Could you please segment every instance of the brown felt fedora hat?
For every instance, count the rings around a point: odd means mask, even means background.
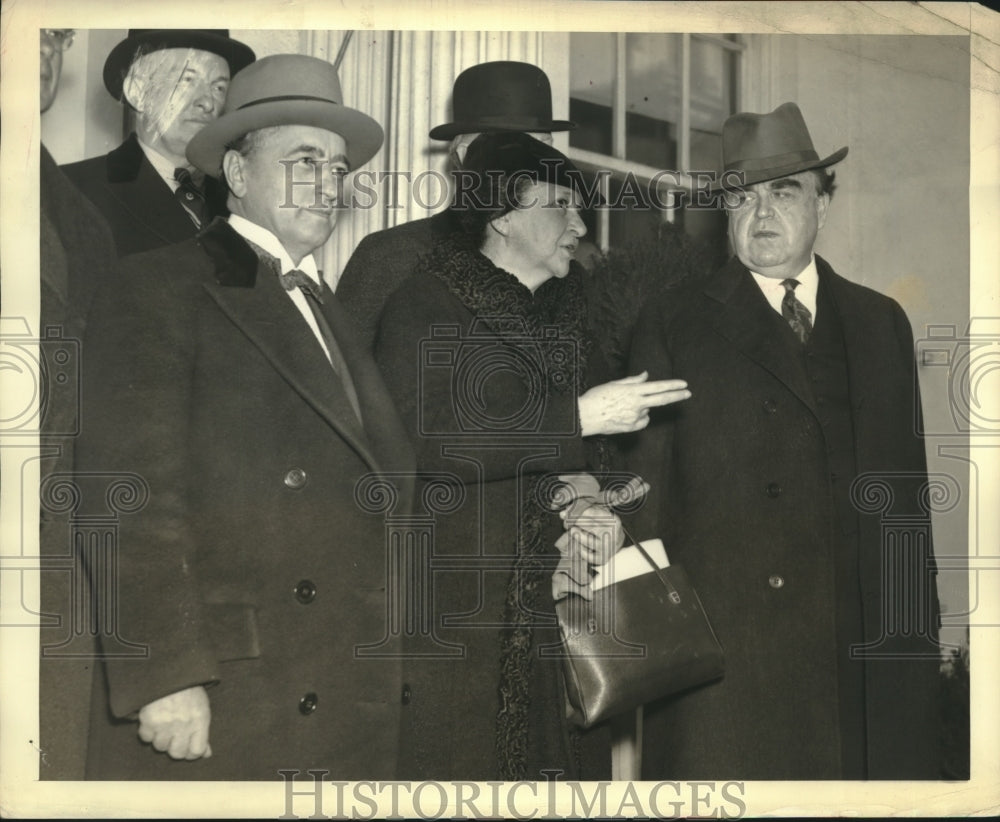
[[[234,78],[230,85],[223,113],[194,136],[188,144],[185,154],[191,163],[211,176],[222,177],[221,160],[231,143],[249,132],[272,126],[301,125],[318,127],[341,135],[347,143],[347,159],[351,170],[357,169],[371,158],[381,147],[384,135],[381,126],[368,115],[344,105],[339,79],[335,67],[327,61],[314,57],[296,54],[280,54],[266,57],[252,64]]]
[[[565,131],[575,128],[576,124],[570,121],[552,119],[552,103],[550,82],[545,72],[532,64],[515,61],[495,61],[472,66],[461,73],[454,81],[452,103],[453,121],[434,127],[429,134],[432,139],[449,140],[460,134],[484,132],[542,132]]]
[[[713,191],[751,185],[813,169],[823,168],[839,162],[848,154],[848,147],[843,147],[822,160],[815,149],[800,109],[795,103],[786,102],[768,114],[738,113],[731,116],[724,123],[722,137],[722,176],[712,187]],[[742,175],[742,183],[737,184],[734,179],[737,172]]]
[[[189,48],[201,50],[219,55],[228,62],[231,77],[255,60],[255,53],[246,45],[229,37],[229,30],[143,29],[130,29],[126,38],[115,46],[106,59],[103,71],[104,84],[114,99],[122,100],[124,80],[132,63],[141,55],[169,48]]]

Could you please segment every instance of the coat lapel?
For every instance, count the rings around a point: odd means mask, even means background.
[[[859,299],[860,293],[857,286],[835,273],[830,265],[817,255],[816,260],[819,277],[838,313],[843,333],[848,370],[851,405],[856,415],[864,405],[866,396],[873,390],[878,391],[878,369],[874,367],[874,351],[870,340],[872,329],[879,327],[875,319],[869,316],[870,300]]]
[[[240,328],[289,385],[324,418],[331,427],[375,470],[380,464],[345,394],[342,386],[314,335],[274,275],[245,242],[224,220],[218,219],[199,235],[199,242],[215,263],[216,281],[205,285],[207,292],[231,321]],[[346,336],[335,331],[335,336]]]
[[[364,422],[364,428],[380,465],[385,468],[405,473],[414,470],[412,450],[407,433],[395,409],[395,405],[373,356],[362,342],[362,336],[332,291],[323,283],[323,311],[338,343],[354,384]]]
[[[712,308],[714,329],[744,354],[778,379],[815,415],[816,409],[804,368],[778,332],[782,330],[778,323],[782,321],[771,307],[746,269],[734,258],[715,275],[705,288],[705,294],[717,304]]]
[[[167,245],[190,238],[195,230],[192,219],[176,199],[166,182],[162,179],[147,159],[133,133],[122,145],[107,155],[107,175],[108,189],[124,210]]]

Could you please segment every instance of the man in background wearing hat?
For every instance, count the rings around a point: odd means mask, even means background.
[[[235,77],[224,113],[193,138],[186,153],[195,167],[228,183],[230,220],[218,218],[194,239],[125,260],[121,279],[96,297],[88,331],[81,463],[108,472],[137,474],[148,500],[120,522],[118,545],[118,622],[123,638],[149,647],[146,657],[106,660],[107,691],[94,716],[89,772],[92,778],[173,779],[280,779],[279,769],[326,769],[332,779],[391,778],[395,772],[402,687],[399,660],[356,657],[356,647],[379,642],[386,633],[386,570],[383,517],[363,508],[362,478],[375,471],[411,475],[413,454],[374,362],[346,329],[351,325],[317,269],[313,253],[327,241],[336,222],[343,175],[370,160],[382,143],[382,128],[365,114],[344,106],[335,68],[325,61],[301,55],[276,55],[260,60]],[[396,489],[398,511],[406,511],[410,490],[406,482]]]
[[[191,138],[220,114],[231,77],[255,59],[252,49],[230,38],[227,30],[130,30],[127,38],[115,47],[106,60],[103,75],[106,88],[115,99],[124,101],[136,114],[135,131],[110,154],[63,166],[65,173],[102,213],[112,230],[120,256],[156,248],[191,237],[216,214],[224,213],[225,189],[189,165],[184,152]]]
[[[736,113],[723,128],[724,199],[734,257],[709,279],[686,285],[644,311],[633,338],[631,368],[648,369],[651,379],[684,378],[693,396],[687,402],[655,410],[631,453],[630,466],[651,483],[654,495],[643,537],[664,537],[671,560],[685,566],[727,655],[723,680],[647,707],[643,776],[650,779],[941,779],[936,588],[930,547],[918,541],[896,554],[884,543],[879,514],[860,514],[870,493],[892,497],[892,514],[927,518],[916,502],[927,481],[924,442],[915,434],[919,412],[911,329],[903,311],[895,301],[841,277],[812,250],[830,205],[834,175],[826,169],[847,155],[846,147],[820,160],[797,105],[788,102],[767,115]],[[859,481],[871,474],[878,491]]]
[[[449,155],[453,170],[460,169],[468,146],[481,132],[524,132],[551,145],[551,132],[568,130],[576,127],[571,121],[553,120],[550,82],[545,73],[534,65],[513,61],[496,61],[473,66],[463,71],[454,81],[452,105],[454,121],[434,127],[428,135],[434,140],[450,140]],[[374,344],[380,315],[385,301],[414,270],[418,257],[430,251],[435,244],[455,230],[449,209],[438,214],[373,233],[363,239],[347,263],[337,285],[337,294],[359,328],[364,342],[371,348]]]

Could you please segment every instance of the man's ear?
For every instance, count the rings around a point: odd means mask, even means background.
[[[235,150],[230,149],[225,152],[222,161],[222,167],[225,180],[229,188],[230,193],[238,198],[242,197],[246,191],[245,167],[247,158]]]
[[[825,223],[827,213],[831,198],[829,194],[824,193],[817,196],[816,202],[817,216],[817,230],[822,229]]]
[[[123,82],[123,92],[122,96],[127,105],[137,112],[141,113],[144,109],[143,103],[147,84],[143,78],[138,77],[134,71],[130,70]]]

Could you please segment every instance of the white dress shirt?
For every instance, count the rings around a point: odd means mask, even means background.
[[[805,269],[792,279],[798,280],[800,284],[794,291],[795,296],[811,313],[813,326],[815,326],[817,307],[818,276],[814,254]],[[781,305],[785,295],[786,291],[782,284],[783,279],[768,277],[751,271],[752,276],[770,305],[778,314],[782,313]]]
[[[174,178],[176,167],[174,163],[151,147],[144,143],[137,135],[137,140],[147,159],[158,174],[170,188],[172,192],[176,192],[179,187],[179,183]]]
[[[303,258],[297,267],[293,262],[281,243],[272,232],[236,214],[231,214],[228,219],[229,224],[237,233],[266,251],[278,260],[283,274],[296,269],[302,271],[319,286],[323,285],[312,253]],[[332,361],[330,354],[305,295],[299,287],[285,292],[309,326],[322,348],[328,360]]]

